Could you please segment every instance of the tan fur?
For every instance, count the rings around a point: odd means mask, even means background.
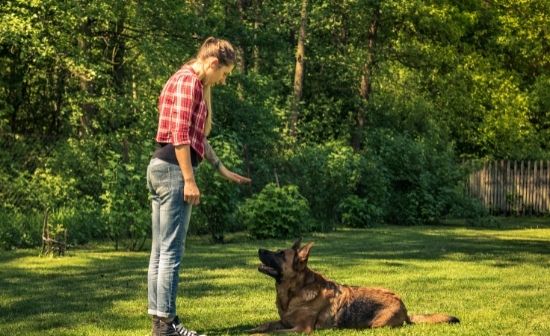
[[[264,324],[249,331],[253,333],[284,332],[298,332],[309,333],[316,329],[335,328],[362,328],[395,327],[410,323],[458,323],[458,318],[443,314],[415,315],[409,317],[404,304],[396,294],[384,288],[372,288],[356,287],[338,284],[313,271],[307,267],[307,261],[312,242],[301,247],[298,240],[292,248],[276,252],[259,250],[262,265],[259,270],[276,278],[276,304],[280,320]]]

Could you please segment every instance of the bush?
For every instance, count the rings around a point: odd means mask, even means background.
[[[57,226],[67,231],[67,242],[73,245],[84,244],[94,239],[102,238],[105,234],[105,230],[101,215],[101,206],[90,197],[82,197],[82,198],[65,206],[56,209],[52,209],[48,221],[51,226]]]
[[[382,213],[382,209],[373,204],[369,203],[367,199],[361,198],[355,195],[350,195],[340,203],[339,208],[340,222],[345,226],[357,228],[363,228],[371,226],[372,224],[380,221]]]
[[[461,218],[466,219],[466,223],[475,227],[478,223],[487,221],[490,217],[490,214],[481,201],[466,194],[467,193],[463,190],[458,189],[456,193],[457,197],[456,197],[454,202],[450,209],[448,217],[453,218]]]
[[[41,240],[41,229],[43,221],[43,215],[35,211],[23,214],[23,213],[13,209],[4,208],[0,208],[0,248],[7,250],[15,248],[37,246]]]
[[[354,192],[361,177],[361,167],[362,161],[361,156],[350,147],[341,142],[329,142],[329,143],[311,146],[304,146],[296,150],[296,154],[289,159],[285,168],[284,180],[299,187],[300,192],[309,202],[313,216],[321,225],[320,230],[325,231],[333,229],[335,224],[338,220],[337,208],[341,201]]]
[[[146,189],[145,165],[146,159],[136,155],[132,156],[136,163],[129,162],[114,151],[110,151],[110,155],[106,158],[107,162],[107,167],[104,172],[102,200],[102,217],[105,224],[106,235],[115,242],[115,248],[118,249],[119,243],[126,241],[125,248],[129,250],[138,250],[142,249],[146,240],[150,236],[151,218],[151,210]]]
[[[388,177],[392,203],[388,206],[385,217],[388,222],[403,225],[415,225],[435,223],[441,218],[449,214],[458,196],[457,187],[462,183],[464,174],[456,160],[451,146],[436,138],[411,138],[406,135],[394,134],[390,132],[380,132],[372,134],[369,144],[384,163]]]
[[[30,247],[40,245],[44,218],[46,210],[61,209],[65,211],[79,203],[80,194],[75,187],[77,181],[73,178],[67,178],[49,168],[40,167],[34,170],[33,174],[25,173],[19,173],[15,176],[10,176],[4,172],[0,173],[0,179],[2,183],[0,189],[0,196],[5,200],[0,213],[0,244],[2,248],[7,249],[18,247]]]
[[[190,228],[192,233],[210,233],[213,241],[220,243],[224,241],[224,236],[225,232],[238,229],[235,219],[235,214],[239,198],[239,187],[233,183],[226,180],[217,173],[208,162],[203,162],[200,166],[197,172],[197,182],[201,195],[201,201],[199,206],[195,208],[196,215],[191,218]],[[242,165],[242,161],[239,157],[238,152],[239,145],[235,137],[218,137],[211,140],[211,144],[221,161],[230,169],[237,172]]]
[[[310,209],[307,201],[299,192],[297,186],[291,185],[278,188],[275,184],[271,183],[264,187],[262,191],[246,201],[239,209],[239,216],[252,236],[256,238],[292,238],[299,237],[302,233],[310,230]]]
[[[355,188],[354,195],[363,200],[367,207],[366,213],[368,214],[369,221],[379,223],[383,222],[390,206],[390,178],[387,170],[378,156],[374,155],[369,151],[366,151],[362,157],[360,168],[360,177]]]

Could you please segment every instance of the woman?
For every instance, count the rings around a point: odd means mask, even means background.
[[[194,177],[194,170],[204,157],[224,178],[237,183],[250,183],[250,179],[232,172],[223,165],[209,144],[206,137],[210,132],[212,124],[211,87],[217,84],[224,84],[227,76],[233,69],[235,62],[235,53],[231,44],[225,40],[210,37],[202,44],[195,58],[188,62],[167,81],[159,97],[159,121],[156,139],[159,145],[152,158],[147,171],[148,187],[152,196],[152,244],[148,274],[148,314],[153,315],[153,336],[164,335],[178,335],[193,336],[198,335],[193,331],[187,330],[180,322],[176,314],[176,299],[180,261],[185,247],[185,240],[190,218],[192,205],[198,205],[200,201],[200,192]]]

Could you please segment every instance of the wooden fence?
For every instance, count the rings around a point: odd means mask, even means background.
[[[511,215],[538,215],[550,213],[550,161],[515,161],[501,160],[493,162],[485,163],[481,169],[476,171],[469,176],[468,187],[469,194],[480,199],[485,206],[494,214]]]

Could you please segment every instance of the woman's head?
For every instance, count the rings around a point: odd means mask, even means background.
[[[236,56],[234,49],[230,42],[226,40],[213,37],[209,37],[204,41],[197,54],[196,59],[204,62],[205,61],[210,58],[216,58],[218,61],[220,66],[229,66],[235,64]]]
[[[233,46],[226,40],[210,37],[203,42],[199,49],[195,59],[191,60],[192,65],[196,70],[205,86],[204,91],[205,100],[209,112],[207,118],[205,126],[205,134],[207,135],[211,132],[212,122],[211,86],[218,84],[224,84],[227,76],[232,70],[236,61],[236,55]]]
[[[218,84],[224,84],[228,74],[233,70],[236,58],[235,52],[233,46],[226,40],[210,37],[209,37],[202,44],[195,58],[191,61],[198,72],[202,82],[208,87]]]

